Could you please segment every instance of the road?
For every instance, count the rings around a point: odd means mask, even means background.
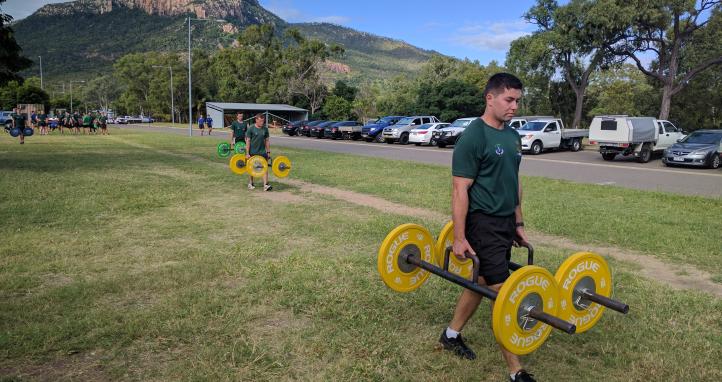
[[[538,176],[584,183],[615,186],[643,190],[649,190],[710,197],[722,197],[722,170],[717,170],[690,168],[668,168],[657,158],[645,164],[637,163],[631,158],[619,158],[609,162],[603,160],[598,152],[589,148],[579,152],[547,152],[537,156],[524,155],[520,169],[521,175]],[[434,147],[419,147],[412,145],[384,144],[350,141],[281,136],[273,135],[271,139],[272,145],[358,155],[396,160],[404,160],[451,166],[452,148],[442,149]],[[129,126],[130,128],[187,135],[187,130],[174,128]],[[228,131],[215,131],[211,138],[228,137]]]

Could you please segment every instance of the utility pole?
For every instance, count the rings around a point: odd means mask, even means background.
[[[43,78],[42,61],[42,56],[38,56],[39,58],[40,71],[41,89],[44,90]]]
[[[191,21],[211,21],[225,23],[226,21],[222,19],[193,19],[190,17],[187,18],[188,24],[188,98],[189,132],[189,136],[192,136],[192,126],[193,122],[192,111],[192,75],[191,70],[192,66],[191,47]]]

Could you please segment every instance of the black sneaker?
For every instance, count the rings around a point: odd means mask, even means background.
[[[536,381],[533,377],[532,379],[533,374],[529,374],[526,370],[522,369],[515,374],[515,376],[513,380],[510,376],[510,382],[536,382]]]
[[[473,350],[466,346],[460,333],[456,338],[448,338],[446,334],[446,329],[444,329],[441,336],[439,340],[440,344],[447,350],[451,351],[458,356],[465,359],[472,360],[476,359],[476,355]]]

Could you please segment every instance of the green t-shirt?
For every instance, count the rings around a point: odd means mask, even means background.
[[[11,117],[15,124],[15,126],[14,127],[22,129],[25,128],[25,116],[21,114],[17,113],[11,113],[10,117]]]
[[[519,202],[518,197],[518,172],[521,159],[521,140],[518,132],[507,125],[501,130],[496,129],[486,124],[482,119],[478,118],[469,124],[455,145],[452,161],[452,175],[475,180],[468,191],[469,199],[469,212],[480,212],[493,216],[511,216]]]
[[[47,117],[47,115],[45,114],[40,114],[39,113],[38,118],[39,121],[44,123],[46,121]]]
[[[82,119],[84,127],[85,126],[89,126],[91,125],[92,117],[89,115],[85,115]]]
[[[233,137],[234,137],[241,140],[245,140],[245,138],[246,132],[248,127],[246,122],[241,122],[235,121],[231,124],[231,128],[233,132]]]
[[[266,153],[265,146],[265,139],[269,138],[269,132],[267,127],[258,128],[253,124],[246,132],[246,138],[250,140],[250,144],[248,148],[248,153],[251,155],[262,155]]]

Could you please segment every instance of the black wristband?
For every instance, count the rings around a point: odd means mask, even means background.
[[[524,227],[524,222],[517,222],[515,223],[516,227]]]

